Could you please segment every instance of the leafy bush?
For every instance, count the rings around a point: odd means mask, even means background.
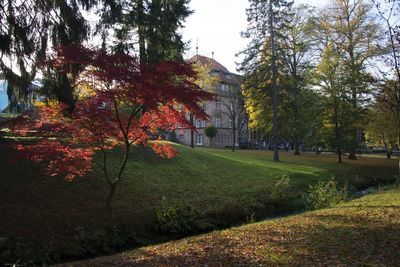
[[[214,138],[217,134],[218,130],[214,125],[210,125],[208,126],[204,129],[204,131],[205,135],[210,138]]]
[[[344,195],[343,191],[337,189],[337,183],[334,178],[333,178],[328,181],[320,181],[316,184],[310,185],[305,198],[306,206],[309,209],[318,209],[323,208],[330,207],[338,203],[344,199]]]
[[[197,229],[197,221],[199,217],[198,213],[192,206],[188,205],[173,205],[175,206],[165,207],[158,211],[156,215],[157,217],[157,221],[156,228],[157,230],[166,234],[177,234],[181,235],[195,232]]]
[[[291,181],[290,177],[286,175],[283,175],[279,177],[278,178],[272,189],[272,198],[275,202],[279,202],[287,199],[290,198],[290,185]]]

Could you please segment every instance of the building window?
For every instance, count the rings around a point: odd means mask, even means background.
[[[230,78],[228,79],[232,78],[232,75],[230,73],[225,73],[226,78]]]
[[[203,134],[196,134],[196,145],[203,145]]]
[[[233,128],[233,120],[229,119],[229,128]]]
[[[216,118],[215,123],[215,127],[220,128],[221,128],[221,118]]]
[[[216,76],[220,75],[219,74],[219,71],[217,70],[213,70],[211,73],[211,75]]]
[[[229,87],[229,85],[225,83],[221,83],[220,86],[221,91],[228,91]]]
[[[202,120],[196,119],[195,123],[195,127],[198,128],[205,128],[206,124],[206,121]]]
[[[217,99],[216,104],[216,109],[219,110],[221,109],[221,101],[218,101]]]
[[[178,140],[184,140],[185,136],[184,134],[180,134],[178,138],[180,139]]]

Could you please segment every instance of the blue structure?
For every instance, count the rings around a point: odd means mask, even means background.
[[[0,80],[0,112],[2,112],[8,105],[9,104],[7,92],[8,82],[5,80]]]
[[[19,102],[18,104],[22,111],[23,110],[30,109],[35,101],[38,100],[44,100],[44,96],[41,96],[38,91],[43,86],[40,80],[35,80],[33,81],[32,81],[28,88],[28,97],[25,101],[21,103]],[[9,105],[9,101],[7,91],[8,86],[8,82],[5,80],[0,80],[0,113],[3,112],[8,113],[9,111],[7,109]],[[16,112],[16,110],[13,110],[12,113]]]

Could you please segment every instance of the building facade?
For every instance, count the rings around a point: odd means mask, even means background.
[[[209,116],[209,120],[204,120],[193,118],[193,122],[196,129],[193,135],[194,141],[194,146],[206,146],[222,148],[235,146],[237,147],[242,139],[247,139],[247,123],[241,89],[240,76],[229,72],[227,68],[213,59],[206,57],[197,55],[191,59],[191,62],[195,62],[202,65],[210,66],[211,71],[209,75],[215,76],[218,81],[212,91],[216,94],[215,100],[202,103],[204,109]],[[191,129],[179,128],[175,131],[177,142],[179,143],[190,146],[192,138]],[[204,130],[208,125],[214,125],[217,129],[217,135],[211,139],[205,135]]]
[[[9,97],[7,91],[9,86],[8,81],[4,80],[0,80],[0,113],[7,113],[9,112],[14,113],[18,113],[26,110],[31,109],[36,101],[42,101],[46,98],[40,93],[40,90],[43,86],[42,82],[37,79],[32,81],[27,89],[28,94],[26,98],[15,103],[13,108],[10,110],[10,102]]]

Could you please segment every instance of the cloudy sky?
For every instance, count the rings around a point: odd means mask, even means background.
[[[191,41],[190,49],[187,53],[187,58],[195,55],[196,51],[195,47],[198,39],[199,54],[211,57],[212,52],[214,52],[214,58],[229,69],[232,72],[236,72],[236,62],[241,59],[235,58],[235,54],[246,47],[246,41],[240,37],[240,32],[245,30],[247,24],[245,10],[248,6],[248,0],[191,0],[190,6],[194,13],[187,19],[183,33],[184,41]],[[314,6],[320,7],[328,3],[330,0],[295,0],[295,4],[301,4],[305,3]]]

